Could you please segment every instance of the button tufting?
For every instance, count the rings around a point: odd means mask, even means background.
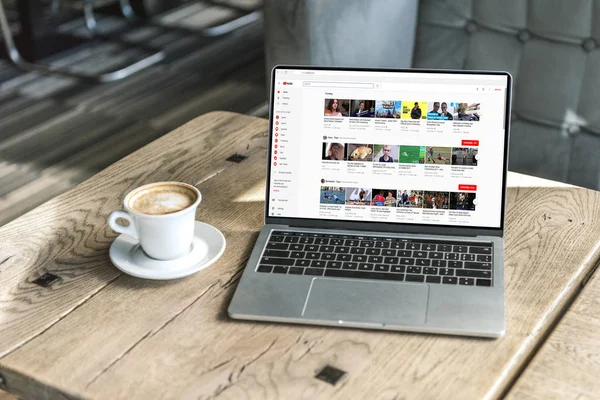
[[[477,25],[475,21],[471,20],[470,20],[468,21],[467,21],[464,27],[467,33],[470,33],[468,34],[475,32],[477,29]]]
[[[592,38],[587,38],[589,39],[584,40],[582,44],[583,48],[587,51],[589,52],[595,49],[597,45],[596,41]]]
[[[519,32],[517,36],[518,38],[521,42],[525,42],[531,39],[531,35],[529,31],[525,30],[523,30]]]

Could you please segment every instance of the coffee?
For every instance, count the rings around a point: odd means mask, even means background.
[[[162,215],[174,213],[186,209],[195,203],[197,199],[197,195],[195,191],[185,185],[174,183],[156,183],[158,184],[145,186],[130,195],[128,205],[131,210],[142,214],[153,215]]]

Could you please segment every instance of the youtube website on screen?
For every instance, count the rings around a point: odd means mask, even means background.
[[[497,228],[501,226],[507,84],[506,75],[277,69],[274,76],[268,215],[274,217],[443,225]]]

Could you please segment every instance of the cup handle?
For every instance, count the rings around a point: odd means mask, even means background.
[[[126,212],[122,211],[114,211],[109,214],[108,219],[108,223],[111,228],[116,232],[128,235],[136,239],[138,239],[136,228],[133,220],[130,215]],[[130,223],[127,227],[116,222],[118,218],[126,219]]]

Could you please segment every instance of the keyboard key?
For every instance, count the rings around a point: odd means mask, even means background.
[[[288,236],[284,238],[284,242],[287,243],[298,243],[299,241],[299,237],[292,236]]]
[[[404,273],[406,268],[406,267],[402,265],[392,265],[390,269],[390,272],[397,273]]]
[[[448,267],[451,268],[462,268],[463,266],[463,262],[461,261],[448,261]]]
[[[280,243],[284,241],[284,237],[282,236],[275,236],[271,235],[269,239],[269,242]]]
[[[468,269],[478,269],[491,270],[491,263],[468,262],[467,262],[465,262],[464,267]]]
[[[458,253],[465,253],[468,251],[468,247],[466,246],[459,245],[455,245],[452,250],[453,252]]]
[[[384,259],[383,263],[388,264],[398,264],[399,260],[399,258],[397,257],[384,257]]]
[[[406,246],[407,249],[414,250],[420,250],[421,246],[419,243],[408,243]]]
[[[376,264],[374,270],[378,272],[387,272],[390,270],[390,266],[385,264]]]
[[[457,270],[456,272],[456,276],[463,277],[483,278],[487,278],[490,279],[491,277],[491,271],[481,270]]]
[[[344,262],[342,265],[342,269],[355,270],[357,269],[358,263],[354,262]]]
[[[301,237],[299,241],[299,243],[306,244],[312,244],[314,242],[314,238],[308,237]]]
[[[408,267],[406,272],[410,274],[421,274],[422,272],[422,268],[420,267],[410,266]]]
[[[293,251],[290,256],[291,258],[302,259],[300,258],[305,258],[306,252]]]
[[[431,266],[432,265],[434,267],[445,267],[447,265],[447,261],[443,260],[432,260]]]
[[[323,275],[323,269],[307,268],[306,268],[304,272],[304,275],[321,276]]]
[[[289,245],[285,243],[283,243],[269,242],[266,247],[266,249],[273,250],[287,250]]]
[[[424,244],[423,243],[422,250],[429,251],[435,251],[437,246],[434,244]]]
[[[467,278],[461,277],[463,278],[459,278],[459,282],[457,282],[461,285],[473,286],[475,283],[475,279],[473,278]]]
[[[359,241],[357,240],[345,240],[344,246],[354,247],[359,245]]]
[[[311,261],[306,259],[297,259],[295,263],[296,266],[305,267],[310,265]]]
[[[379,255],[381,254],[381,250],[376,248],[368,248],[365,253],[367,255]]]
[[[271,272],[273,267],[269,265],[260,265],[257,270],[259,272],[267,272],[265,273]]]
[[[289,248],[289,250],[294,251],[302,251],[304,249],[304,245],[302,244],[291,244]]]
[[[351,261],[352,257],[350,254],[338,254],[336,258],[339,261]]]
[[[348,247],[339,246],[335,247],[335,253],[340,254],[345,254],[349,253],[350,249],[349,247]]]
[[[444,268],[440,268],[439,271],[439,275],[446,276],[453,276],[455,270],[453,269]]]
[[[274,273],[286,274],[288,270],[288,267],[279,266],[275,266],[273,270],[273,274]]]
[[[438,245],[438,247],[437,251],[442,252],[451,252],[452,250],[452,246],[450,245]]]
[[[400,281],[404,281],[404,274],[395,274],[375,272],[365,271],[359,271],[337,270],[325,270],[325,276],[334,277],[352,278],[373,279],[391,280]]]
[[[319,259],[321,256],[321,254],[316,252],[311,252],[306,254],[306,258],[311,259]]]
[[[427,258],[427,252],[423,251],[414,251],[412,257],[417,258]]]
[[[408,265],[413,265],[415,264],[415,260],[410,258],[401,258],[400,261],[401,264]]]
[[[386,256],[396,256],[396,250],[390,249],[383,249],[381,255]]]
[[[459,280],[455,277],[443,277],[442,282],[444,284],[449,284],[456,285],[458,281]]]
[[[476,285],[479,286],[483,286],[490,287],[491,285],[491,280],[487,279],[477,279],[476,281]]]
[[[400,250],[405,248],[405,244],[401,242],[393,242],[395,243],[391,243],[390,246],[391,249],[396,249]]]
[[[275,250],[265,250],[263,254],[264,257],[280,257],[285,258],[290,257],[290,253],[289,251]]]
[[[441,277],[439,276],[427,276],[426,279],[426,283],[441,283]]]
[[[352,247],[350,250],[350,254],[365,254],[365,249],[363,248],[356,247]]]
[[[358,266],[358,270],[365,271],[371,271],[374,269],[374,265],[370,263],[359,263]]]
[[[460,255],[456,253],[445,253],[445,257],[443,257],[447,260],[458,260],[460,259]]]
[[[342,239],[331,239],[330,241],[330,245],[339,246],[343,245],[344,244],[344,240]]]
[[[291,274],[302,275],[304,271],[304,268],[298,267],[290,267],[288,273]]]
[[[368,262],[375,263],[382,263],[383,261],[383,257],[381,256],[369,256],[368,258]]]
[[[329,243],[329,239],[325,238],[316,238],[314,244],[319,245],[328,245]]]
[[[444,258],[444,254],[441,252],[429,252],[428,257],[431,259],[442,259]]]
[[[321,253],[321,259],[324,260],[335,260],[336,256],[336,254],[332,253]]]
[[[406,250],[398,250],[397,252],[397,256],[400,257],[411,257],[412,255],[412,251]]]
[[[313,252],[317,252],[319,250],[319,246],[317,245],[306,245],[304,250],[307,251]]]
[[[426,278],[422,275],[411,275],[407,274],[405,280],[408,282],[424,282],[424,278]]]
[[[323,245],[319,247],[319,251],[321,252],[325,252],[329,253],[334,251],[334,246],[327,246]]]
[[[375,247],[382,249],[386,249],[390,247],[390,243],[389,242],[381,241],[376,241],[375,243]]]
[[[372,241],[361,241],[360,243],[360,247],[365,248],[373,248],[374,246],[374,242]]]
[[[490,247],[473,247],[473,246],[469,248],[469,253],[480,254],[491,255],[492,251],[492,248]]]
[[[352,261],[359,262],[367,262],[367,256],[365,255],[354,255],[352,259]]]
[[[491,262],[492,260],[490,255],[477,255],[476,260],[476,261],[481,262]]]
[[[431,264],[431,260],[427,259],[417,259],[416,261],[416,265],[421,266],[429,266]]]
[[[327,262],[322,260],[313,260],[310,265],[312,267],[321,268],[325,268],[327,264]]]
[[[261,260],[260,264],[279,265],[285,265],[289,266],[293,265],[295,261],[294,259],[284,258],[267,257],[263,257]]]
[[[460,255],[461,257],[459,258],[463,261],[475,261],[475,255],[473,254],[462,254]]]
[[[341,269],[342,265],[342,262],[338,261],[328,261],[326,267],[329,268],[337,269]]]
[[[438,268],[430,267],[426,267],[422,269],[424,274],[433,275],[437,275],[438,273]]]

